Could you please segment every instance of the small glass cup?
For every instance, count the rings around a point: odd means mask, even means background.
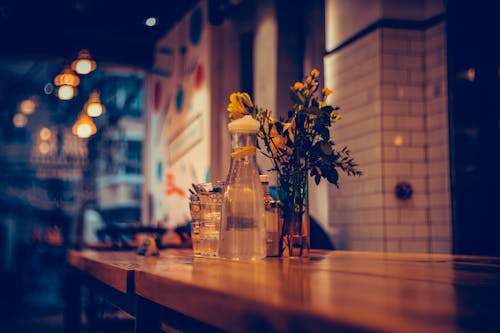
[[[218,255],[218,251],[220,228],[220,222],[222,203],[224,182],[217,181],[212,183],[204,183],[196,185],[198,189],[204,189],[197,194],[200,200],[200,214],[199,237],[199,251],[201,256],[213,257]]]
[[[190,225],[192,245],[193,249],[194,255],[201,255],[200,246],[200,224],[201,212],[200,201],[199,196],[195,195],[191,195],[189,205],[191,217],[191,221]]]
[[[220,202],[216,202],[212,203],[200,203],[201,208],[200,231],[199,235],[200,245],[200,249],[201,255],[210,257],[217,256],[218,252],[218,248],[220,229],[220,222],[222,203]]]

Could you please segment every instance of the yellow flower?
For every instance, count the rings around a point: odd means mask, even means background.
[[[325,86],[322,90],[323,95],[326,97],[327,97],[334,92],[330,89],[326,87]]]
[[[290,149],[286,146],[287,138],[283,136],[283,135],[279,133],[275,125],[271,128],[269,135],[270,143],[269,149],[270,148],[273,156],[277,156],[283,153],[285,149],[288,153]],[[291,124],[289,123],[283,123],[283,134],[291,128]]]
[[[255,107],[254,106],[252,101],[251,98],[248,93],[240,93],[240,97],[243,103],[247,106],[251,108]]]
[[[317,69],[313,69],[310,74],[313,78],[318,78],[320,74],[320,73]]]
[[[304,87],[304,85],[300,82],[295,82],[294,86],[293,87],[294,90],[299,91],[303,89]]]
[[[305,83],[309,85],[309,83],[310,85],[313,79],[311,76],[307,76],[305,82]]]
[[[333,110],[330,114],[330,120],[333,124],[334,123],[340,120],[341,118],[341,117],[337,112],[336,114]]]
[[[246,107],[253,108],[253,103],[249,95],[246,93],[235,92],[230,95],[230,102],[226,110],[229,111],[229,118],[233,120],[241,118],[249,113]]]

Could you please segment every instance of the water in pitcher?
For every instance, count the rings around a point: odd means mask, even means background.
[[[265,213],[263,190],[260,182],[256,158],[256,144],[257,134],[260,124],[249,116],[231,122],[228,126],[232,139],[231,164],[226,182],[226,186],[223,198],[219,246],[219,257],[238,260],[259,259],[266,257],[266,236]]]

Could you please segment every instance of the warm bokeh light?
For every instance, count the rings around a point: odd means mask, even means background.
[[[84,110],[87,114],[88,115],[92,117],[97,117],[101,115],[102,115],[105,110],[105,109],[100,100],[100,96],[98,92],[94,91],[90,94],[89,99],[84,108]]]
[[[153,26],[157,25],[158,21],[157,18],[153,17],[150,17],[145,20],[145,25],[149,27],[153,27]]]
[[[79,137],[80,138],[87,138],[96,133],[97,129],[91,117],[88,116],[85,112],[81,112],[77,120],[73,126],[72,129],[73,134]]]
[[[52,134],[51,130],[47,128],[42,128],[39,133],[40,139],[45,141],[50,139]]]
[[[76,73],[84,75],[89,73],[95,70],[96,68],[96,63],[95,61],[91,59],[91,56],[88,50],[83,49],[79,52],[78,57],[72,64],[71,66],[72,68]]]
[[[22,113],[17,113],[13,118],[13,123],[15,127],[20,128],[25,127],[27,123],[27,116]]]
[[[87,107],[87,114],[92,117],[96,117],[100,116],[103,112],[103,108],[102,104],[93,102],[94,103],[89,103]]]
[[[35,111],[36,107],[36,103],[31,99],[26,99],[21,102],[19,106],[19,110],[23,113],[27,115],[31,114]]]
[[[76,63],[75,71],[79,74],[87,74],[91,72],[92,67],[90,61],[86,59],[82,59],[84,60],[79,60],[77,64]]]
[[[75,95],[75,88],[69,85],[61,85],[57,90],[57,97],[62,100],[68,100],[72,99]]]
[[[61,73],[61,74],[57,75],[54,80],[54,84],[57,86],[68,85],[74,87],[78,86],[80,82],[79,78],[69,67],[65,67]]]
[[[471,82],[473,82],[475,79],[475,69],[473,68],[469,68],[466,73],[467,80]]]
[[[43,155],[45,155],[49,153],[50,151],[50,145],[46,142],[41,142],[38,147],[39,152]]]
[[[397,135],[396,138],[395,136],[393,142],[395,146],[399,146],[398,147],[402,145],[404,141],[402,136],[401,135]]]

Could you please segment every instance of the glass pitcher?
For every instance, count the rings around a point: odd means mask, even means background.
[[[232,140],[231,162],[223,198],[219,247],[219,257],[238,260],[254,260],[266,257],[266,230],[264,196],[262,187],[260,182],[258,168],[256,160],[256,147],[257,133],[261,124],[249,116],[245,116],[230,123],[228,127]]]

